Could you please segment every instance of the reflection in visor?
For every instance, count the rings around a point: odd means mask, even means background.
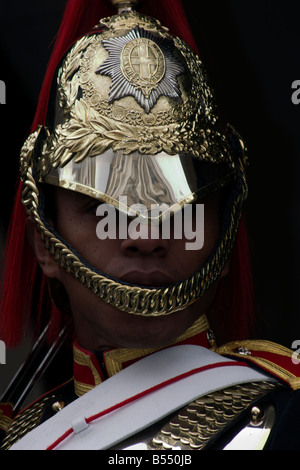
[[[173,210],[206,195],[210,191],[218,189],[228,182],[228,177],[232,175],[232,171],[226,167],[197,160],[190,155],[169,155],[163,152],[156,155],[142,155],[137,152],[125,156],[121,151],[115,152],[111,149],[103,154],[93,157],[86,157],[83,161],[76,163],[72,160],[61,168],[53,168],[43,181],[67,189],[73,190],[113,205],[124,212],[128,212],[130,207],[134,205],[143,205],[149,212],[154,205],[164,207],[168,210]],[[120,200],[126,200],[127,206],[120,206]]]

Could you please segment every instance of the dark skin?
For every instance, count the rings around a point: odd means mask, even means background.
[[[204,199],[205,209],[205,231],[203,248],[197,251],[185,249],[185,239],[130,239],[121,240],[115,239],[99,240],[96,234],[96,225],[99,220],[96,216],[96,208],[100,202],[70,190],[56,189],[55,193],[56,211],[56,229],[84,258],[94,266],[109,275],[128,282],[151,286],[164,286],[186,278],[197,271],[213,248],[217,238],[219,229],[218,207],[219,203],[218,193]],[[33,224],[28,221],[28,234],[40,265],[47,278],[56,278],[63,284],[68,295],[73,316],[77,339],[80,346],[89,350],[97,350],[114,347],[143,348],[161,347],[173,341],[192,325],[201,314],[207,312],[215,296],[218,282],[216,283],[197,301],[183,310],[162,317],[148,318],[125,313],[105,303],[77,280],[60,268],[45,247]],[[228,273],[228,263],[222,272],[221,277]]]

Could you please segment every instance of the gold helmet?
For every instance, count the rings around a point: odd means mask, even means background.
[[[104,19],[70,48],[62,60],[53,83],[46,123],[28,137],[21,151],[21,176],[24,184],[23,201],[28,213],[36,224],[47,247],[61,267],[78,279],[102,300],[128,313],[146,316],[166,315],[186,307],[205,293],[211,284],[217,280],[231,252],[239,224],[243,203],[247,193],[244,146],[240,138],[230,126],[225,129],[218,115],[204,68],[197,54],[181,39],[172,35],[156,19],[137,13],[126,1],[117,15]],[[147,208],[145,219],[151,220],[150,206],[155,203],[167,208],[163,216],[173,212],[213,191],[225,187],[230,188],[224,207],[220,236],[214,250],[204,264],[190,277],[168,287],[152,288],[124,283],[94,268],[58,234],[46,219],[44,205],[44,184],[52,185],[79,192],[111,205],[130,216],[132,204],[140,204]],[[120,198],[126,201],[120,205]]]

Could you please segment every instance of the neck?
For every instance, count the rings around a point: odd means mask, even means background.
[[[149,354],[168,347],[180,344],[196,344],[211,349],[215,348],[214,336],[210,328],[205,314],[202,314],[195,322],[192,326],[173,342],[162,348],[140,349],[136,348],[117,348],[108,350],[92,352],[80,347],[76,340],[73,347],[74,357],[74,376],[75,392],[79,397],[108,378],[117,373],[132,363]]]

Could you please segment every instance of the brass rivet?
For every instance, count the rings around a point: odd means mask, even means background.
[[[259,425],[262,421],[264,416],[263,412],[259,407],[255,406],[253,406],[251,410],[251,423],[254,427],[255,426]]]
[[[65,403],[62,401],[58,401],[56,402],[52,405],[52,407],[53,411],[57,412],[62,410],[65,406]]]

